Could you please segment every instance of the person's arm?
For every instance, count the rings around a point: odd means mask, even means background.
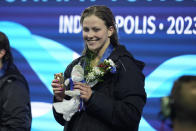
[[[89,100],[87,106],[87,112],[96,117],[110,124],[115,127],[117,127],[123,129],[135,129],[138,127],[140,119],[141,119],[142,111],[146,101],[146,95],[144,89],[144,77],[140,70],[135,65],[132,60],[131,60],[127,57],[122,57],[120,61],[119,67],[117,71],[118,75],[117,80],[113,81],[114,82],[113,86],[114,91],[115,99],[111,99],[113,98],[107,96],[102,93],[95,91]]]
[[[63,117],[63,114],[57,113],[54,107],[52,107],[54,117],[57,122],[63,126],[64,126],[66,122]],[[70,75],[73,65],[73,63],[69,64],[71,65],[68,65],[64,73],[64,80],[65,80],[70,77]],[[55,94],[53,98],[53,103],[58,102],[60,101],[55,97]],[[64,96],[64,99],[68,98],[66,97],[68,96]],[[67,87],[65,87],[66,89],[67,91]],[[55,88],[54,86],[53,88]]]
[[[53,114],[56,121],[63,126],[64,126],[65,122],[66,122],[63,118],[63,114],[57,113],[55,109],[53,108],[55,107],[52,107],[53,111]]]
[[[29,91],[25,84],[21,81],[15,80],[16,81],[9,82],[5,84],[3,98],[2,110],[0,131],[30,131],[32,118],[31,111],[30,100]]]

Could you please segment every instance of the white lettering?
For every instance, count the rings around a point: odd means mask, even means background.
[[[115,19],[117,26],[116,24],[117,28],[117,29],[122,28],[124,24],[124,18],[121,16],[116,16]]]
[[[131,16],[127,16],[124,21],[124,27],[125,33],[130,34],[133,32],[134,28],[134,18]],[[128,27],[128,23],[130,22],[130,27]]]
[[[139,21],[139,16],[136,16],[135,19],[135,34],[142,34],[142,30],[140,29],[139,28],[139,24],[140,26]]]
[[[80,33],[82,29],[82,27],[80,25],[80,18],[82,17],[78,16],[74,16],[74,33]]]
[[[150,16],[147,20],[147,24],[148,24],[150,28],[151,26],[151,29],[147,29],[147,32],[150,34],[154,34],[156,31],[156,27],[155,23],[152,23],[156,21],[156,17],[154,16]]]

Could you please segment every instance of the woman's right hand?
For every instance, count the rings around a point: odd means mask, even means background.
[[[65,90],[65,89],[62,84],[59,84],[59,81],[56,79],[54,79],[51,84],[51,85],[53,88],[53,92],[55,97],[57,101],[63,101],[63,99],[65,96],[64,92]]]

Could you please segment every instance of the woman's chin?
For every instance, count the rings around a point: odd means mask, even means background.
[[[93,47],[88,47],[89,50],[93,52],[96,52],[97,50],[97,48]]]

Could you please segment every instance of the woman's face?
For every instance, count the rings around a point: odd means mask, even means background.
[[[96,52],[100,50],[105,44],[110,42],[110,38],[109,38],[112,34],[112,28],[107,28],[103,20],[94,15],[92,15],[84,18],[83,23],[83,39],[84,39],[86,46],[87,44],[88,49],[94,52]]]

